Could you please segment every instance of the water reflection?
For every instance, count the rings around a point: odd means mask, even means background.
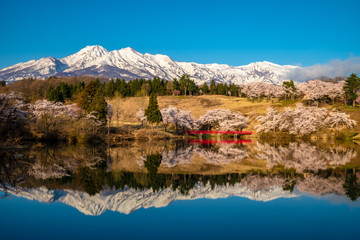
[[[305,142],[290,142],[288,145],[275,147],[268,144],[257,144],[256,149],[257,153],[256,158],[266,160],[268,168],[272,168],[277,165],[281,165],[287,169],[295,169],[297,172],[302,173],[306,171],[312,171],[316,172],[320,170],[324,170],[330,167],[336,167],[345,165],[357,156],[356,152],[352,149],[337,147],[338,148],[320,149],[315,146]]]
[[[352,201],[358,201],[360,195],[359,148],[355,143],[347,146],[335,143],[322,145],[305,142],[271,143],[255,142],[215,142],[183,141],[179,142],[167,142],[147,143],[133,142],[120,146],[109,148],[102,146],[93,147],[85,146],[47,146],[37,145],[23,149],[1,149],[0,179],[1,189],[5,197],[10,194],[43,202],[61,202],[74,207],[85,214],[98,216],[107,210],[116,211],[128,214],[140,208],[163,207],[176,200],[207,198],[215,199],[233,196],[245,197],[257,201],[268,201],[279,198],[292,198],[304,195],[341,197],[345,196]]]

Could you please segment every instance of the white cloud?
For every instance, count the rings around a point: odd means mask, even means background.
[[[322,76],[332,77],[343,76],[348,76],[352,73],[360,73],[360,57],[352,57],[344,61],[340,60],[333,60],[325,64],[319,64],[307,67],[299,68],[294,70],[287,75],[287,78],[292,79],[295,81],[304,81],[318,78]]]

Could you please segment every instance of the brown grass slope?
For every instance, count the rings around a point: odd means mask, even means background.
[[[235,112],[239,111],[250,119],[248,128],[246,130],[254,131],[254,126],[258,124],[254,119],[259,115],[266,114],[266,108],[270,106],[280,111],[286,107],[295,107],[296,104],[301,102],[301,100],[289,101],[269,101],[265,99],[261,101],[256,100],[253,102],[245,98],[223,96],[219,95],[204,95],[200,96],[158,96],[159,109],[171,106],[186,110],[191,111],[195,118],[198,118],[209,110],[218,109],[228,109]],[[127,98],[118,98],[107,101],[112,105],[114,112],[114,117],[112,123],[113,126],[133,125],[141,126],[141,123],[136,115],[140,108],[145,109],[148,104],[148,97],[131,97]],[[325,107],[330,110],[334,108],[349,114],[352,119],[358,121],[358,124],[351,130],[344,132],[354,135],[360,131],[360,108],[353,108],[341,104],[331,105],[323,103],[319,107]],[[326,129],[318,132],[317,135],[329,134],[330,130]],[[335,135],[335,130],[330,133]]]

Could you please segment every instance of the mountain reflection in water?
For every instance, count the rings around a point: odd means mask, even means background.
[[[5,197],[12,195],[47,203],[61,202],[73,207],[88,215],[99,215],[109,210],[128,214],[140,208],[164,207],[176,200],[189,200],[203,198],[216,199],[236,196],[258,201],[268,201],[280,198],[292,198],[302,196],[315,196],[354,204],[358,206],[360,193],[359,148],[357,144],[342,145],[337,143],[314,144],[309,142],[270,143],[254,141],[224,141],[216,142],[205,140],[206,141],[146,142],[129,142],[120,146],[108,148],[104,146],[91,147],[82,145],[47,146],[37,145],[23,149],[2,149],[0,153],[2,161],[0,168],[0,189]]]

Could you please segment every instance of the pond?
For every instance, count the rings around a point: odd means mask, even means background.
[[[360,146],[354,142],[296,142],[262,141],[254,139],[222,140],[193,139],[184,141],[126,142],[116,146],[57,145],[48,146],[39,143],[25,148],[13,148],[1,149],[0,184],[0,219],[2,239],[49,239],[80,238],[95,239],[109,237],[123,239],[217,239],[223,237],[254,239],[266,238],[287,239],[311,239],[356,238],[358,221],[360,217]]]

